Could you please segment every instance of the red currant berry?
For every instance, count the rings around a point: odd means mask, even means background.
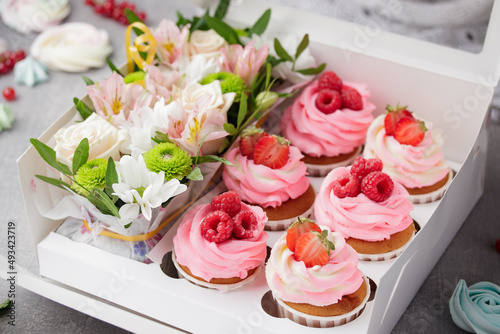
[[[6,65],[7,72],[11,71],[13,68],[15,63],[14,62],[11,58],[9,58],[4,61],[5,67]]]
[[[16,63],[24,59],[25,59],[26,55],[25,51],[23,49],[19,49],[21,50],[16,51],[14,55],[14,62]]]
[[[140,12],[138,15],[139,19],[144,22],[146,19],[146,13],[144,12]]]
[[[4,74],[8,73],[9,70],[8,69],[6,65],[5,66],[5,62],[0,62],[0,74]]]
[[[103,14],[104,12],[104,6],[100,5],[95,5],[94,8],[94,12],[98,14]]]
[[[123,25],[127,25],[129,24],[128,20],[125,16],[121,16],[118,20],[118,22],[122,23]]]
[[[94,5],[94,1],[92,0],[85,0],[84,4],[85,3],[87,5],[93,6]]]
[[[12,101],[16,98],[16,94],[14,89],[11,87],[7,87],[2,91],[4,98],[8,101]]]

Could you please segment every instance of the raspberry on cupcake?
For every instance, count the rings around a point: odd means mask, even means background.
[[[361,260],[385,260],[398,256],[404,249],[415,233],[415,228],[413,220],[409,214],[413,207],[405,188],[394,180],[382,170],[382,162],[377,159],[365,159],[358,156],[351,167],[339,167],[329,173],[322,184],[315,203],[315,213],[318,223],[330,227],[332,231],[339,232],[346,238],[346,242],[356,250]]]
[[[377,117],[369,127],[367,134],[365,149],[363,154],[365,158],[377,158],[381,160],[384,166],[384,171],[396,181],[404,186],[410,194],[410,199],[415,203],[423,203],[440,199],[451,182],[452,176],[451,171],[442,153],[443,140],[439,134],[433,131],[431,123],[420,120],[406,107],[398,106],[394,107],[387,106],[387,113]]]
[[[226,291],[238,288],[252,281],[262,268],[266,255],[266,248],[267,234],[263,231],[267,218],[261,208],[243,203],[235,192],[227,192],[213,198],[210,204],[202,205],[192,208],[187,214],[180,225],[173,240],[174,245],[173,260],[181,276],[200,286]]]
[[[372,113],[376,107],[367,100],[370,95],[364,84],[343,82],[335,73],[330,71],[322,74],[319,79],[307,86],[301,94],[284,113],[281,122],[281,132],[286,138],[290,139],[293,145],[298,147],[305,156],[303,160],[307,166],[310,176],[324,176],[331,170],[336,167],[349,165],[360,152],[366,136],[366,132],[373,119]]]
[[[238,147],[231,150],[226,157],[234,166],[224,166],[223,175],[223,180],[228,189],[237,193],[244,202],[262,207],[268,218],[268,222],[265,228],[269,230],[285,230],[299,215],[308,216],[312,213],[315,193],[307,178],[306,166],[301,160],[303,156],[297,148],[290,145],[288,141],[282,137],[271,135],[258,128],[252,127],[243,131]]]
[[[328,228],[317,224],[313,221],[306,218],[299,218],[276,243],[273,247],[266,268],[266,278],[273,295],[277,302],[281,316],[310,327],[328,327],[339,326],[355,319],[364,309],[370,294],[370,288],[366,278],[358,268],[358,260],[356,252],[352,247],[348,245],[340,233],[331,232]]]

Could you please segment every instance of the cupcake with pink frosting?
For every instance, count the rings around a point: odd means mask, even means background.
[[[298,147],[305,156],[303,159],[311,176],[324,176],[331,170],[336,167],[349,165],[358,156],[365,141],[367,129],[373,119],[374,105],[368,101],[370,94],[365,84],[344,82],[333,72],[324,72],[318,80],[307,86],[301,94],[284,113],[281,122],[281,132],[286,138],[290,139],[293,145]]]
[[[315,193],[307,177],[306,166],[302,160],[303,156],[297,147],[292,146],[282,137],[267,134],[261,129],[252,127],[243,131],[238,147],[232,148],[226,157],[234,166],[224,166],[223,175],[223,180],[228,189],[237,193],[244,202],[262,207],[269,220],[265,227],[266,230],[285,230],[299,215],[308,216],[312,215]]]
[[[415,234],[415,226],[410,214],[413,207],[407,191],[401,184],[392,180],[388,174],[382,172],[382,162],[377,159],[365,159],[358,156],[351,167],[339,167],[330,172],[325,179],[317,196],[314,210],[318,223],[330,227],[332,231],[338,232],[346,238],[346,242],[356,250],[361,260],[374,261],[391,259],[401,254]]]
[[[331,232],[329,228],[304,219],[299,219],[276,243],[273,247],[266,268],[266,279],[276,301],[281,315],[303,325],[310,327],[332,327],[341,325],[351,321],[358,317],[364,309],[370,294],[370,287],[366,278],[358,268],[358,259],[356,251],[347,244],[341,233]]]
[[[396,182],[400,183],[408,190],[411,200],[415,203],[423,203],[437,200],[442,197],[452,180],[452,172],[442,154],[443,138],[433,130],[431,122],[425,122],[416,118],[407,108],[398,106],[394,108],[387,106],[387,113],[376,118],[368,129],[364,154],[364,158],[377,158],[382,160],[385,172],[391,176]]]
[[[262,269],[266,255],[268,233],[263,231],[267,218],[261,208],[243,203],[235,192],[227,192],[213,198],[210,204],[202,205],[192,208],[187,214],[178,228],[173,240],[174,246],[173,261],[180,275],[194,284],[223,291],[233,290],[251,282],[256,278]]]

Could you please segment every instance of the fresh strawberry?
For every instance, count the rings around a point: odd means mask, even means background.
[[[384,119],[384,127],[386,131],[386,134],[390,136],[394,136],[396,128],[396,126],[400,119],[404,117],[408,117],[413,118],[413,116],[411,112],[407,110],[407,106],[402,107],[398,105],[394,108],[389,105],[386,106],[387,113]]]
[[[359,92],[355,89],[351,87],[345,86],[344,85],[341,92],[342,108],[347,108],[356,111],[362,110],[363,108],[363,103],[362,98]]]
[[[255,146],[259,140],[265,137],[269,136],[269,134],[265,132],[260,128],[258,128],[251,126],[243,131],[240,140],[239,146],[241,154],[248,157],[249,159],[253,159],[254,155]]]
[[[228,191],[212,198],[211,205],[212,211],[222,211],[226,213],[231,217],[233,217],[239,213],[241,209],[241,199],[239,195],[233,191]]]
[[[328,232],[324,229],[321,233],[315,232],[308,232],[302,235],[297,241],[295,246],[294,259],[297,261],[303,261],[306,267],[309,268],[317,265],[322,266],[329,262],[330,251],[335,249],[334,243],[327,239]]]
[[[419,121],[409,117],[404,117],[397,123],[395,132],[394,137],[399,143],[409,145],[415,146],[419,144],[424,139],[425,133],[427,130],[423,121]]]
[[[304,234],[308,232],[315,231],[321,233],[320,227],[313,221],[303,217],[299,217],[297,221],[292,224],[288,229],[286,235],[286,244],[289,249],[293,252],[295,251],[295,246],[298,239]]]
[[[254,164],[262,164],[272,169],[277,169],[281,168],[287,164],[289,156],[289,142],[282,137],[274,135],[261,138],[255,147],[254,156]]]
[[[318,81],[318,86],[320,90],[326,88],[328,88],[336,91],[339,92],[342,90],[343,83],[341,79],[335,73],[331,71],[327,71],[327,72],[322,73]]]
[[[325,114],[329,114],[333,113],[341,107],[341,98],[339,92],[328,88],[324,88],[319,91],[317,95],[315,100],[315,104],[316,108]]]

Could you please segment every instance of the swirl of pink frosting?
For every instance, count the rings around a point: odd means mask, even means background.
[[[344,176],[350,175],[350,168],[341,167],[333,170],[329,173],[323,182],[314,205],[314,211],[318,223],[330,227],[333,231],[340,232],[345,238],[352,237],[358,239],[370,241],[380,241],[385,239],[389,239],[391,235],[406,229],[413,221],[409,214],[413,207],[412,203],[408,198],[409,195],[407,191],[401,184],[394,182],[394,189],[391,195],[387,200],[380,202],[376,202],[368,198],[362,193],[355,197],[338,198],[333,192],[332,187],[334,181]]]
[[[302,160],[303,156],[297,147],[290,146],[289,159],[284,167],[277,169],[272,169],[264,165],[255,164],[253,159],[249,159],[241,153],[238,147],[230,151],[227,158],[235,166],[225,166],[223,173],[223,180],[228,189],[234,191],[240,195],[241,199],[247,202],[265,207],[276,207],[280,205],[291,198],[294,199],[305,193],[309,186],[309,179],[307,179],[307,168]]]
[[[258,233],[255,237],[246,239],[236,239],[232,238],[220,243],[211,242],[205,239],[201,233],[201,223],[208,213],[212,212],[211,204],[201,205],[194,208],[189,211],[178,228],[177,232],[173,240],[176,259],[178,263],[188,267],[193,275],[200,277],[209,282],[213,278],[225,278],[238,277],[244,280],[248,275],[248,271],[257,267],[265,260],[268,235],[264,230],[264,226],[267,221],[267,216],[260,207],[247,205],[242,203],[242,210],[252,210],[258,219]]]
[[[366,142],[364,153],[364,158],[378,158],[383,162],[384,170],[394,181],[399,183],[408,188],[419,188],[432,185],[443,179],[449,172],[449,168],[446,161],[443,157],[442,150],[443,141],[441,136],[432,130],[432,124],[429,122],[425,122],[427,129],[423,141],[416,146],[401,144],[392,136],[387,136],[384,126],[385,114],[377,117],[368,129]]]
[[[335,249],[331,251],[328,263],[322,266],[306,267],[303,261],[295,261],[293,252],[286,246],[286,234],[281,237],[273,247],[271,254],[266,266],[266,278],[275,298],[294,303],[305,303],[317,306],[324,306],[337,303],[343,296],[353,293],[360,287],[364,280],[363,274],[358,268],[358,257],[356,251],[348,244],[340,233],[331,232],[327,227],[319,226],[323,229],[328,230],[328,239],[334,243]]]
[[[354,88],[361,94],[363,102],[363,110],[356,111],[346,108],[340,109],[330,114],[326,114],[318,110],[314,104],[319,91],[317,80],[305,88],[291,106],[287,108],[281,120],[281,133],[304,153],[316,157],[322,156],[331,157],[349,153],[364,143],[367,129],[373,119],[374,105],[366,100],[371,95],[364,84],[343,82],[345,86]]]

